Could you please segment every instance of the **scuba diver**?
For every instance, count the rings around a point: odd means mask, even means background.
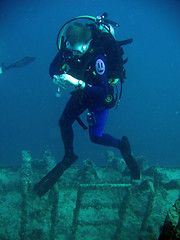
[[[4,66],[6,65],[3,63],[1,64],[0,69],[0,74],[4,73],[5,72],[10,69],[14,68],[18,68],[23,67],[29,64],[35,60],[37,58],[35,57],[31,57],[27,56],[17,61],[16,62],[9,65]]]
[[[112,90],[114,82],[117,82],[117,77],[123,82],[125,78],[125,71],[123,65],[128,60],[122,60],[123,51],[121,45],[126,44],[131,42],[131,40],[117,42],[113,35],[113,27],[119,24],[107,19],[107,14],[104,13],[101,17],[93,18],[94,17],[83,16],[72,19],[63,25],[58,34],[57,42],[59,51],[50,65],[49,73],[54,83],[58,87],[58,91],[65,88],[69,85],[73,85],[76,89],[71,92],[71,96],[66,105],[59,122],[64,148],[65,154],[62,160],[44,177],[34,186],[35,192],[41,197],[56,183],[65,170],[71,166],[76,161],[78,157],[74,152],[73,145],[73,141],[74,135],[72,126],[76,119],[83,128],[86,128],[79,117],[85,110],[88,110],[87,116],[87,120],[89,124],[89,134],[90,140],[94,143],[114,147],[119,149],[131,173],[131,178],[135,180],[140,179],[140,171],[136,161],[131,152],[131,148],[128,138],[124,135],[121,140],[103,132],[106,122],[109,109],[114,106],[118,100],[117,96]],[[86,18],[94,22],[90,24],[82,24],[76,20]],[[121,57],[121,64],[119,59]],[[64,35],[65,27],[66,30]]]

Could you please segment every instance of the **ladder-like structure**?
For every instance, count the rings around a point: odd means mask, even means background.
[[[83,227],[88,236],[90,235],[93,228],[100,229],[106,229],[106,236],[109,235],[109,239],[113,239],[114,240],[119,239],[119,235],[120,235],[126,213],[126,210],[129,205],[130,200],[131,196],[131,184],[80,184],[77,194],[76,206],[74,209],[72,227],[72,234],[70,238],[72,240],[83,239],[87,236],[81,236]],[[113,229],[113,231],[109,232],[108,228],[109,229]],[[79,228],[82,230],[79,232]]]

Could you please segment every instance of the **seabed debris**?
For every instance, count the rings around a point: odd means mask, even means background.
[[[102,240],[175,240],[180,239],[180,198],[179,194],[180,188],[180,168],[162,167],[153,166],[149,167],[145,157],[141,156],[136,158],[141,170],[141,180],[136,181],[130,180],[130,175],[123,160],[115,156],[113,152],[108,151],[106,155],[106,166],[97,166],[89,159],[85,160],[81,166],[74,165],[66,171],[55,186],[44,196],[40,198],[33,193],[33,187],[47,172],[53,168],[55,164],[55,160],[50,151],[45,151],[42,159],[33,159],[28,151],[22,151],[22,164],[21,168],[9,167],[0,167],[0,240],[13,240],[17,239],[24,240]]]

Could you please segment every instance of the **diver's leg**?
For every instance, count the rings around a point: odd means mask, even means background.
[[[73,123],[76,119],[86,108],[84,105],[80,104],[77,97],[73,96],[71,96],[70,100],[69,100],[61,117],[59,123],[60,127],[65,150],[65,154],[61,162],[60,162],[34,186],[34,189],[37,194],[41,197],[42,196],[57,182],[64,172],[67,169],[76,161],[78,157],[74,154],[73,149],[73,135],[74,137],[72,126]]]
[[[72,125],[79,115],[87,108],[86,105],[81,104],[78,97],[76,95],[72,95],[67,104],[65,108],[59,121],[59,124],[61,132],[62,139],[64,144],[65,154],[66,156],[74,155],[73,147],[73,143],[74,135]]]
[[[128,137],[123,136],[121,140],[115,138],[108,134],[103,134],[103,130],[106,122],[108,111],[107,109],[103,111],[99,111],[95,109],[94,108],[95,121],[93,125],[89,127],[89,133],[91,141],[97,144],[99,144],[107,146],[111,146],[119,149],[127,165],[131,172],[131,175],[132,179],[140,179],[140,171],[136,161],[134,157],[132,156],[130,144],[127,138]]]
[[[97,144],[99,144],[107,146],[112,146],[116,148],[118,148],[119,144],[119,140],[115,138],[108,134],[103,134],[103,132],[106,122],[108,113],[108,109],[103,110],[99,110],[95,108],[94,110],[93,108],[94,120],[94,124],[90,125],[89,128],[89,134],[91,141]]]

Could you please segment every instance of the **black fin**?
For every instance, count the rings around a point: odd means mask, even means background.
[[[63,159],[60,163],[59,163],[49,172],[34,186],[34,190],[38,196],[39,195],[41,197],[53,187],[55,183],[56,183],[67,168],[76,161],[78,157],[76,155],[72,154],[68,156],[66,154]]]
[[[140,178],[140,170],[135,158],[132,156],[131,151],[131,147],[128,139],[125,135],[124,137],[123,135],[122,140],[120,140],[120,146],[119,148],[123,158],[124,158],[125,161],[131,173],[131,178],[135,180],[139,180]]]
[[[49,189],[53,187],[54,184],[58,181],[60,177],[66,169],[65,167],[64,169],[62,162],[61,162],[58,164],[46,175],[36,184],[35,183],[34,190],[40,197],[44,195]]]

